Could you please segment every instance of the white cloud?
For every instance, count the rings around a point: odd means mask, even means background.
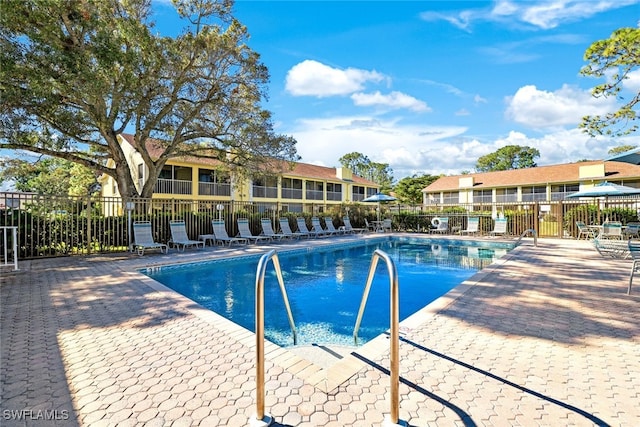
[[[615,100],[611,98],[594,98],[590,92],[566,85],[554,92],[539,90],[534,85],[527,85],[519,89],[513,96],[506,98],[507,106],[506,115],[509,119],[533,129],[551,129],[566,126],[577,126],[585,115],[593,115],[604,114],[615,108]]]
[[[392,109],[409,109],[418,112],[427,112],[432,110],[426,103],[406,94],[400,92],[394,91],[386,95],[381,94],[378,90],[374,93],[355,93],[350,96],[356,106],[377,106],[386,107]]]
[[[639,0],[548,0],[533,2],[506,0],[496,0],[491,8],[468,9],[449,14],[430,12],[425,12],[420,15],[422,19],[427,21],[444,20],[461,29],[468,31],[474,21],[495,21],[509,23],[518,22],[544,29],[552,29],[565,22],[573,22],[588,18],[599,13],[639,3]]]
[[[609,157],[608,150],[616,146],[626,144],[632,144],[631,138],[622,138],[616,141],[603,138],[591,138],[579,129],[576,128],[568,130],[562,130],[533,138],[519,132],[510,132],[506,138],[500,139],[495,141],[494,146],[495,150],[506,145],[514,145],[527,146],[536,148],[540,151],[541,157],[536,160],[538,165],[549,165],[575,162],[583,159],[596,160],[603,159]]]
[[[328,66],[316,61],[310,60],[306,60],[297,64],[287,72],[285,89],[294,96],[309,96],[324,97],[340,95],[347,95],[364,89],[364,84],[368,82],[374,82],[378,83],[387,79],[384,75],[375,71],[370,71],[353,68],[348,68],[344,70]]]
[[[550,0],[540,3],[522,3],[517,5],[521,7],[514,7],[511,16],[516,16],[522,21],[544,29],[548,29],[553,28],[566,21],[575,21],[587,18],[604,11],[610,10],[634,4],[638,2],[637,0],[601,0],[597,1],[591,0]],[[515,2],[509,0],[505,0],[504,3],[510,3],[511,6],[515,6]]]
[[[627,78],[623,82],[623,87],[628,90],[632,92],[636,93],[640,92],[640,70],[636,70],[628,73]]]
[[[521,132],[511,131],[504,137],[487,142],[465,136],[466,127],[405,124],[398,120],[387,120],[366,116],[344,116],[329,118],[311,118],[298,121],[295,128],[285,131],[297,139],[297,148],[303,162],[331,167],[339,166],[339,158],[350,152],[360,152],[376,162],[387,163],[394,172],[394,178],[399,179],[417,173],[442,174],[458,174],[465,170],[473,171],[478,158],[507,145],[529,146],[539,150],[542,156],[536,160],[538,165],[547,165],[574,162],[584,159],[596,160],[608,157],[608,150],[618,145],[635,143],[628,137],[614,141],[603,138],[591,138],[578,129],[558,130],[539,137],[531,137]]]
[[[376,162],[388,163],[393,170],[396,179],[411,175],[415,172],[432,171],[439,173],[453,173],[462,170],[466,164],[465,158],[472,158],[474,163],[477,158],[474,146],[452,146],[451,141],[466,132],[466,127],[415,125],[405,124],[397,120],[386,120],[365,116],[323,118],[311,118],[298,121],[295,129],[285,131],[298,140],[297,149],[303,162],[332,167],[339,166],[339,158],[350,152],[360,152]],[[473,150],[467,154],[462,150]]]

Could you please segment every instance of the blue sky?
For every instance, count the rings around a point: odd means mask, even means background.
[[[508,144],[535,147],[540,151],[539,165],[606,158],[608,149],[623,144],[640,145],[640,135],[614,139],[592,139],[577,128],[583,115],[611,112],[621,104],[614,99],[593,99],[589,89],[603,81],[579,76],[585,50],[596,40],[607,38],[620,27],[637,27],[640,23],[640,0],[436,1],[239,1],[234,4],[234,16],[248,28],[250,47],[259,54],[270,72],[269,97],[263,106],[272,112],[277,132],[294,136],[303,162],[338,167],[341,155],[358,151],[376,162],[389,163],[397,180],[415,173],[452,174],[473,170],[478,158]],[[153,0],[158,30],[169,35],[182,28],[168,0]],[[640,69],[625,82],[626,95],[640,91]]]
[[[414,173],[453,174],[472,169],[479,157],[511,144],[535,147],[540,151],[539,165],[606,158],[608,149],[623,144],[639,144],[638,138],[592,139],[577,128],[583,115],[609,112],[619,105],[614,99],[594,99],[588,90],[602,81],[579,76],[585,50],[596,40],[608,38],[617,28],[639,26],[640,0],[468,1],[240,1],[234,5],[234,15],[247,27],[251,37],[248,44],[260,54],[271,75],[268,100],[264,106],[273,112],[278,132],[294,136],[303,162],[338,167],[340,156],[356,150],[374,161],[390,164],[396,180]],[[627,88],[634,93],[640,92],[640,70],[627,81]]]

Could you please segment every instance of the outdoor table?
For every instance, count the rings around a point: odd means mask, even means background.
[[[214,246],[215,246],[216,242],[216,239],[214,234],[204,234],[198,236],[198,240],[203,241],[204,241],[205,247],[206,245],[208,240],[211,240],[211,245]]]

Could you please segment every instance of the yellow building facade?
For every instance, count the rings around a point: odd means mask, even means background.
[[[305,205],[312,204],[329,205],[360,201],[378,192],[379,186],[373,182],[355,175],[348,168],[332,168],[297,162],[283,162],[279,172],[261,177],[250,178],[229,175],[218,160],[184,157],[169,160],[163,169],[156,184],[153,198],[163,199],[167,198],[196,201],[247,202],[260,204],[266,207],[276,204],[282,209],[290,211],[303,211]],[[118,136],[130,170],[139,192],[148,177],[148,169],[139,153],[133,147],[133,135],[123,134]],[[103,197],[120,197],[115,180],[109,176],[101,178]],[[151,155],[160,155],[150,148]]]

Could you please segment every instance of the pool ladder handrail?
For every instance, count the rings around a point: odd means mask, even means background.
[[[538,247],[537,246],[537,232],[532,228],[526,230],[521,234],[516,243],[516,245],[519,245],[523,237],[525,237],[529,232],[533,236],[534,242],[534,246]]]
[[[393,425],[399,425],[399,291],[397,270],[393,261],[388,254],[377,248],[373,253],[368,275],[353,334],[354,338],[354,342],[357,346],[357,336],[373,279],[374,278],[377,265],[380,258],[384,259],[389,273],[390,287],[390,391],[391,397],[389,422]]]
[[[260,258],[257,269],[256,276],[256,300],[255,304],[256,338],[256,352],[257,356],[256,371],[256,412],[255,417],[250,420],[250,425],[261,426],[265,426],[271,424],[274,420],[269,416],[265,416],[265,389],[264,348],[264,284],[266,269],[269,260],[272,260],[283,298],[293,336],[294,345],[297,345],[297,333],[284,283],[278,256],[275,250],[271,250]]]

